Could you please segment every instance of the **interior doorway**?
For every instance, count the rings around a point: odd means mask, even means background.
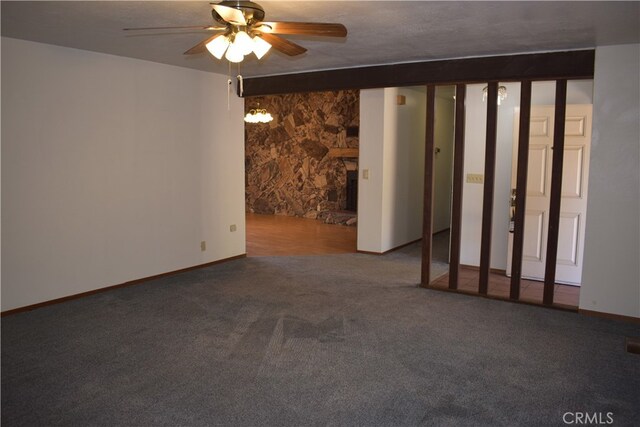
[[[359,91],[355,90],[249,97],[245,99],[245,113],[260,109],[269,113],[274,120],[264,123],[245,123],[245,191],[247,242],[247,255],[288,255],[356,252],[357,237],[357,203],[359,144]]]

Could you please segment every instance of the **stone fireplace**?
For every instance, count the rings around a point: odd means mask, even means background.
[[[245,98],[245,111],[259,107],[267,110],[275,118],[272,122],[264,124],[245,124],[246,207],[248,212],[314,218],[329,222],[345,223],[352,218],[351,224],[355,224],[355,211],[357,207],[357,175],[359,108],[359,90],[278,95]],[[346,221],[333,221],[338,212],[348,216]]]

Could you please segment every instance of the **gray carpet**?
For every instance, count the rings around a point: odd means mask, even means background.
[[[640,356],[624,352],[624,336],[640,336],[637,326],[570,313],[417,288],[420,261],[409,248],[382,257],[358,254],[311,257],[271,257],[242,259],[7,317],[2,319],[2,426],[72,425],[179,426],[220,425],[238,426],[327,425],[392,426],[399,425],[561,425],[564,412],[612,413],[615,425],[637,425],[640,414]]]

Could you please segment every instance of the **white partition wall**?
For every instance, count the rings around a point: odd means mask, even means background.
[[[422,232],[422,201],[423,197],[426,90],[423,86],[413,88],[393,88],[361,90],[360,106],[359,202],[358,209],[358,250],[380,253],[419,239]],[[403,104],[398,103],[398,96],[403,97]]]

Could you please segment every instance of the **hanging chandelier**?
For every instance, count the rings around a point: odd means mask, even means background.
[[[252,109],[244,116],[244,121],[248,123],[267,123],[272,121],[273,119],[272,115],[265,110],[267,109]]]
[[[497,105],[501,105],[501,102],[505,100],[507,97],[507,88],[504,86],[499,86],[498,91]],[[483,87],[483,102],[487,102],[486,101],[488,94],[488,86]]]

